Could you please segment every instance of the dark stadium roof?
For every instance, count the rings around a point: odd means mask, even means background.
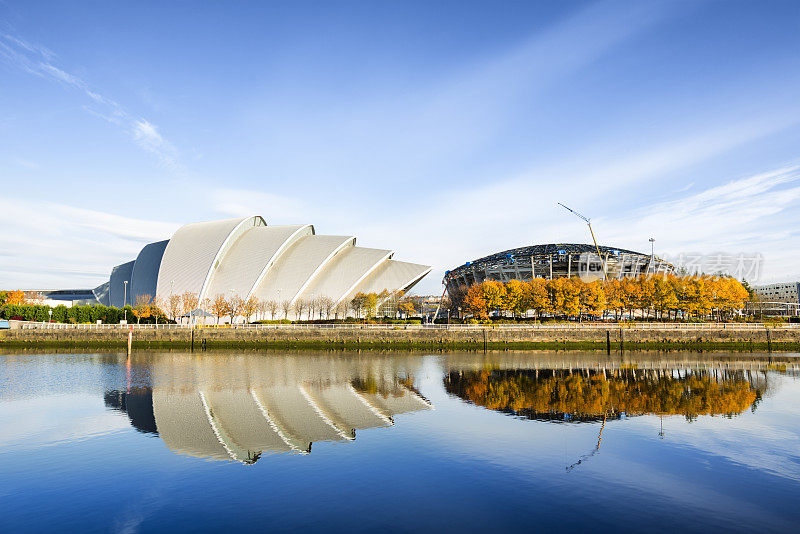
[[[504,251],[471,261],[460,266],[456,269],[469,265],[494,262],[503,260],[512,259],[519,257],[528,257],[542,255],[559,254],[562,250],[564,254],[596,253],[596,249],[594,245],[586,244],[561,243],[557,244],[548,244],[534,245],[517,248]],[[645,256],[645,254],[625,249],[600,245],[599,247],[601,254],[609,253],[614,255],[619,254],[629,254]]]

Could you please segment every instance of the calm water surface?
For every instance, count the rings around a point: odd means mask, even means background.
[[[800,360],[720,354],[619,355],[516,353],[430,355],[406,353],[170,353],[118,354],[0,354],[0,532],[80,531],[97,532],[321,530],[346,531],[482,531],[486,530],[603,531],[719,531],[798,532],[800,525]]]

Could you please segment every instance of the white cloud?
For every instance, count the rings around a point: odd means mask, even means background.
[[[561,200],[582,212],[587,207],[600,242],[634,250],[649,249],[647,239],[654,235],[662,252],[761,252],[765,259],[762,280],[800,276],[800,271],[790,260],[796,254],[790,246],[797,210],[797,190],[781,186],[796,181],[796,168],[783,169],[689,194],[689,187],[674,193],[671,203],[644,204],[633,198],[631,207],[611,212],[607,206],[619,206],[618,197],[674,171],[684,169],[796,124],[797,113],[787,113],[778,117],[763,117],[720,126],[632,153],[592,149],[552,166],[541,166],[514,177],[493,180],[484,186],[455,188],[416,202],[414,206],[386,205],[385,214],[363,229],[365,241],[377,246],[380,238],[412,261],[430,262],[435,268],[419,287],[421,292],[437,292],[443,272],[467,261],[501,250],[537,243],[589,241],[586,227],[555,204]]]
[[[104,282],[113,266],[134,259],[145,243],[169,238],[179,225],[172,223],[129,218],[95,210],[88,210],[51,202],[0,197],[0,227],[15,229],[0,234],[0,285],[4,288],[54,289],[63,288],[92,288]]]
[[[800,270],[796,263],[796,247],[800,225],[800,167],[795,166],[730,181],[694,194],[638,208],[629,215],[602,221],[608,241],[614,244],[623,240],[644,243],[649,236],[655,237],[660,253],[674,257],[684,253],[700,252],[706,254],[720,252],[734,254],[742,253],[751,254],[760,253],[765,260],[758,281],[773,281],[800,278]]]
[[[33,75],[59,82],[82,93],[91,100],[92,105],[83,107],[88,112],[113,124],[123,127],[138,145],[147,151],[155,155],[163,166],[177,172],[184,172],[176,148],[159,134],[155,125],[145,119],[135,117],[121,105],[112,99],[106,97],[91,88],[85,80],[68,72],[52,63],[55,56],[52,52],[41,46],[29,43],[22,39],[3,33],[0,37],[0,55],[7,63]]]
[[[158,131],[156,126],[144,119],[140,119],[133,122],[133,136],[135,140],[141,147],[157,156],[164,166],[173,169],[182,169],[177,157],[177,151],[173,145],[164,139]]]

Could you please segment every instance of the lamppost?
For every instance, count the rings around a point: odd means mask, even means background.
[[[651,257],[650,264],[652,268],[653,266],[653,273],[655,273],[654,258],[654,245],[655,239],[651,237],[650,239],[649,237],[649,241],[651,245]]]
[[[124,314],[126,325],[127,323],[127,312],[126,308],[127,304],[127,288],[128,280],[124,281],[124,299],[123,304]]]
[[[49,319],[48,323],[52,323],[52,308],[48,310],[49,318]]]

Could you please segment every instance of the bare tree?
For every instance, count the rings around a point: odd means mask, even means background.
[[[331,297],[327,296],[320,296],[318,305],[320,312],[320,318],[322,318],[322,313],[324,312],[326,320],[330,319],[330,315],[335,303]]]
[[[366,294],[360,292],[353,296],[350,302],[350,305],[355,314],[356,318],[361,318],[361,314],[365,307],[367,298]]]
[[[335,305],[334,310],[334,315],[336,320],[338,320],[341,313],[342,320],[346,319],[348,308],[349,310],[349,301],[344,300]]]
[[[177,322],[177,318],[181,312],[181,295],[175,294],[171,294],[167,299],[167,306],[169,315],[172,320]]]
[[[264,302],[265,306],[265,310],[270,312],[271,320],[275,320],[275,316],[279,308],[279,303],[273,300],[269,300]]]
[[[231,319],[231,324],[234,324],[236,317],[242,316],[244,313],[245,302],[242,298],[237,295],[233,295],[228,298],[228,308]]]
[[[306,300],[306,303],[308,311],[308,319],[309,321],[313,319],[314,312],[316,308],[317,303],[317,299],[315,298],[311,298]]]
[[[256,299],[257,301],[257,314],[258,320],[263,320],[265,317],[268,310],[267,300]]]
[[[151,310],[151,314],[154,318],[157,325],[159,316],[165,316],[164,308],[166,307],[163,298],[153,297],[150,303]]]
[[[289,311],[291,310],[292,304],[290,300],[285,300],[280,303],[281,310],[283,311],[284,315],[284,320],[287,320]]]
[[[294,310],[296,320],[301,320],[302,318],[301,316],[303,311],[305,310],[307,305],[305,300],[298,298],[292,306],[293,312]]]

